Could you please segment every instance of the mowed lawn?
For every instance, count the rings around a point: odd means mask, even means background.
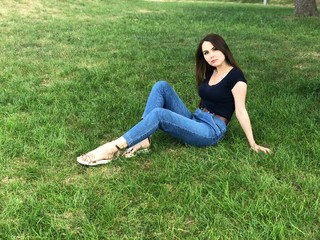
[[[0,239],[233,239],[274,239],[311,240],[320,239],[320,62],[320,18],[293,18],[293,6],[213,2],[209,1],[79,0],[54,1],[50,0],[2,0],[0,10],[0,180]],[[75,161],[77,156],[121,135],[140,119],[150,89],[157,80],[164,79],[170,83],[193,112],[199,101],[196,88],[194,54],[199,41],[208,33],[217,33],[224,37],[245,74],[248,81],[247,105],[257,142],[271,148],[273,154],[267,155],[251,151],[241,128],[235,117],[231,121],[227,135],[221,143],[214,147],[202,148],[187,146],[160,131],[153,135],[151,152],[129,160],[121,157],[108,165],[90,168],[81,166]]]

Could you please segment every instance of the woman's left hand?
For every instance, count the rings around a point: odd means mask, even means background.
[[[256,144],[255,143],[252,147],[251,145],[251,149],[255,151],[256,152],[262,151],[263,152],[266,154],[268,154],[272,151],[270,149]]]

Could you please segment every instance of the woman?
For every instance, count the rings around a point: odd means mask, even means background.
[[[141,121],[119,138],[103,145],[88,153],[77,158],[77,161],[81,164],[90,166],[106,164],[119,155],[119,151],[125,147],[124,157],[132,157],[139,152],[147,151],[151,144],[150,137],[156,130],[160,129],[188,144],[200,147],[216,145],[222,139],[226,132],[228,124],[234,112],[246,136],[251,149],[257,152],[261,151],[265,153],[269,153],[271,149],[256,144],[253,135],[250,119],[245,106],[245,101],[247,89],[246,79],[235,61],[229,48],[224,40],[221,36],[214,34],[208,34],[199,44],[196,54],[196,77],[199,95],[201,99],[199,108],[193,113],[189,111],[175,92],[167,82],[163,81],[157,82],[153,87],[149,96]]]

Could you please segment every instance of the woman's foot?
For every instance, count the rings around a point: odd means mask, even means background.
[[[142,141],[138,143],[132,147],[129,148],[124,152],[123,156],[127,158],[131,158],[135,156],[139,153],[148,152],[150,148],[151,144],[151,139],[149,138],[147,138]]]
[[[118,156],[119,156],[119,152],[120,148],[115,142],[109,142],[85,154],[78,157],[77,158],[77,162],[83,165],[92,166],[98,165],[105,164],[110,162]]]

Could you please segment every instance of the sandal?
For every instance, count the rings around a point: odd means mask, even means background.
[[[90,166],[95,166],[109,163],[113,160],[119,157],[121,148],[115,144],[114,145],[117,149],[117,151],[116,152],[112,154],[112,157],[108,159],[104,159],[96,160],[94,154],[89,153],[82,155],[79,157],[77,157],[77,162],[83,165]]]
[[[138,145],[139,143],[133,146],[134,147],[127,148],[127,149],[123,154],[124,157],[127,158],[132,158],[136,156],[141,153],[148,153],[150,150],[151,143],[151,139],[152,138],[148,137],[149,146],[144,148],[141,145],[143,144]],[[138,147],[135,147],[136,146]]]

